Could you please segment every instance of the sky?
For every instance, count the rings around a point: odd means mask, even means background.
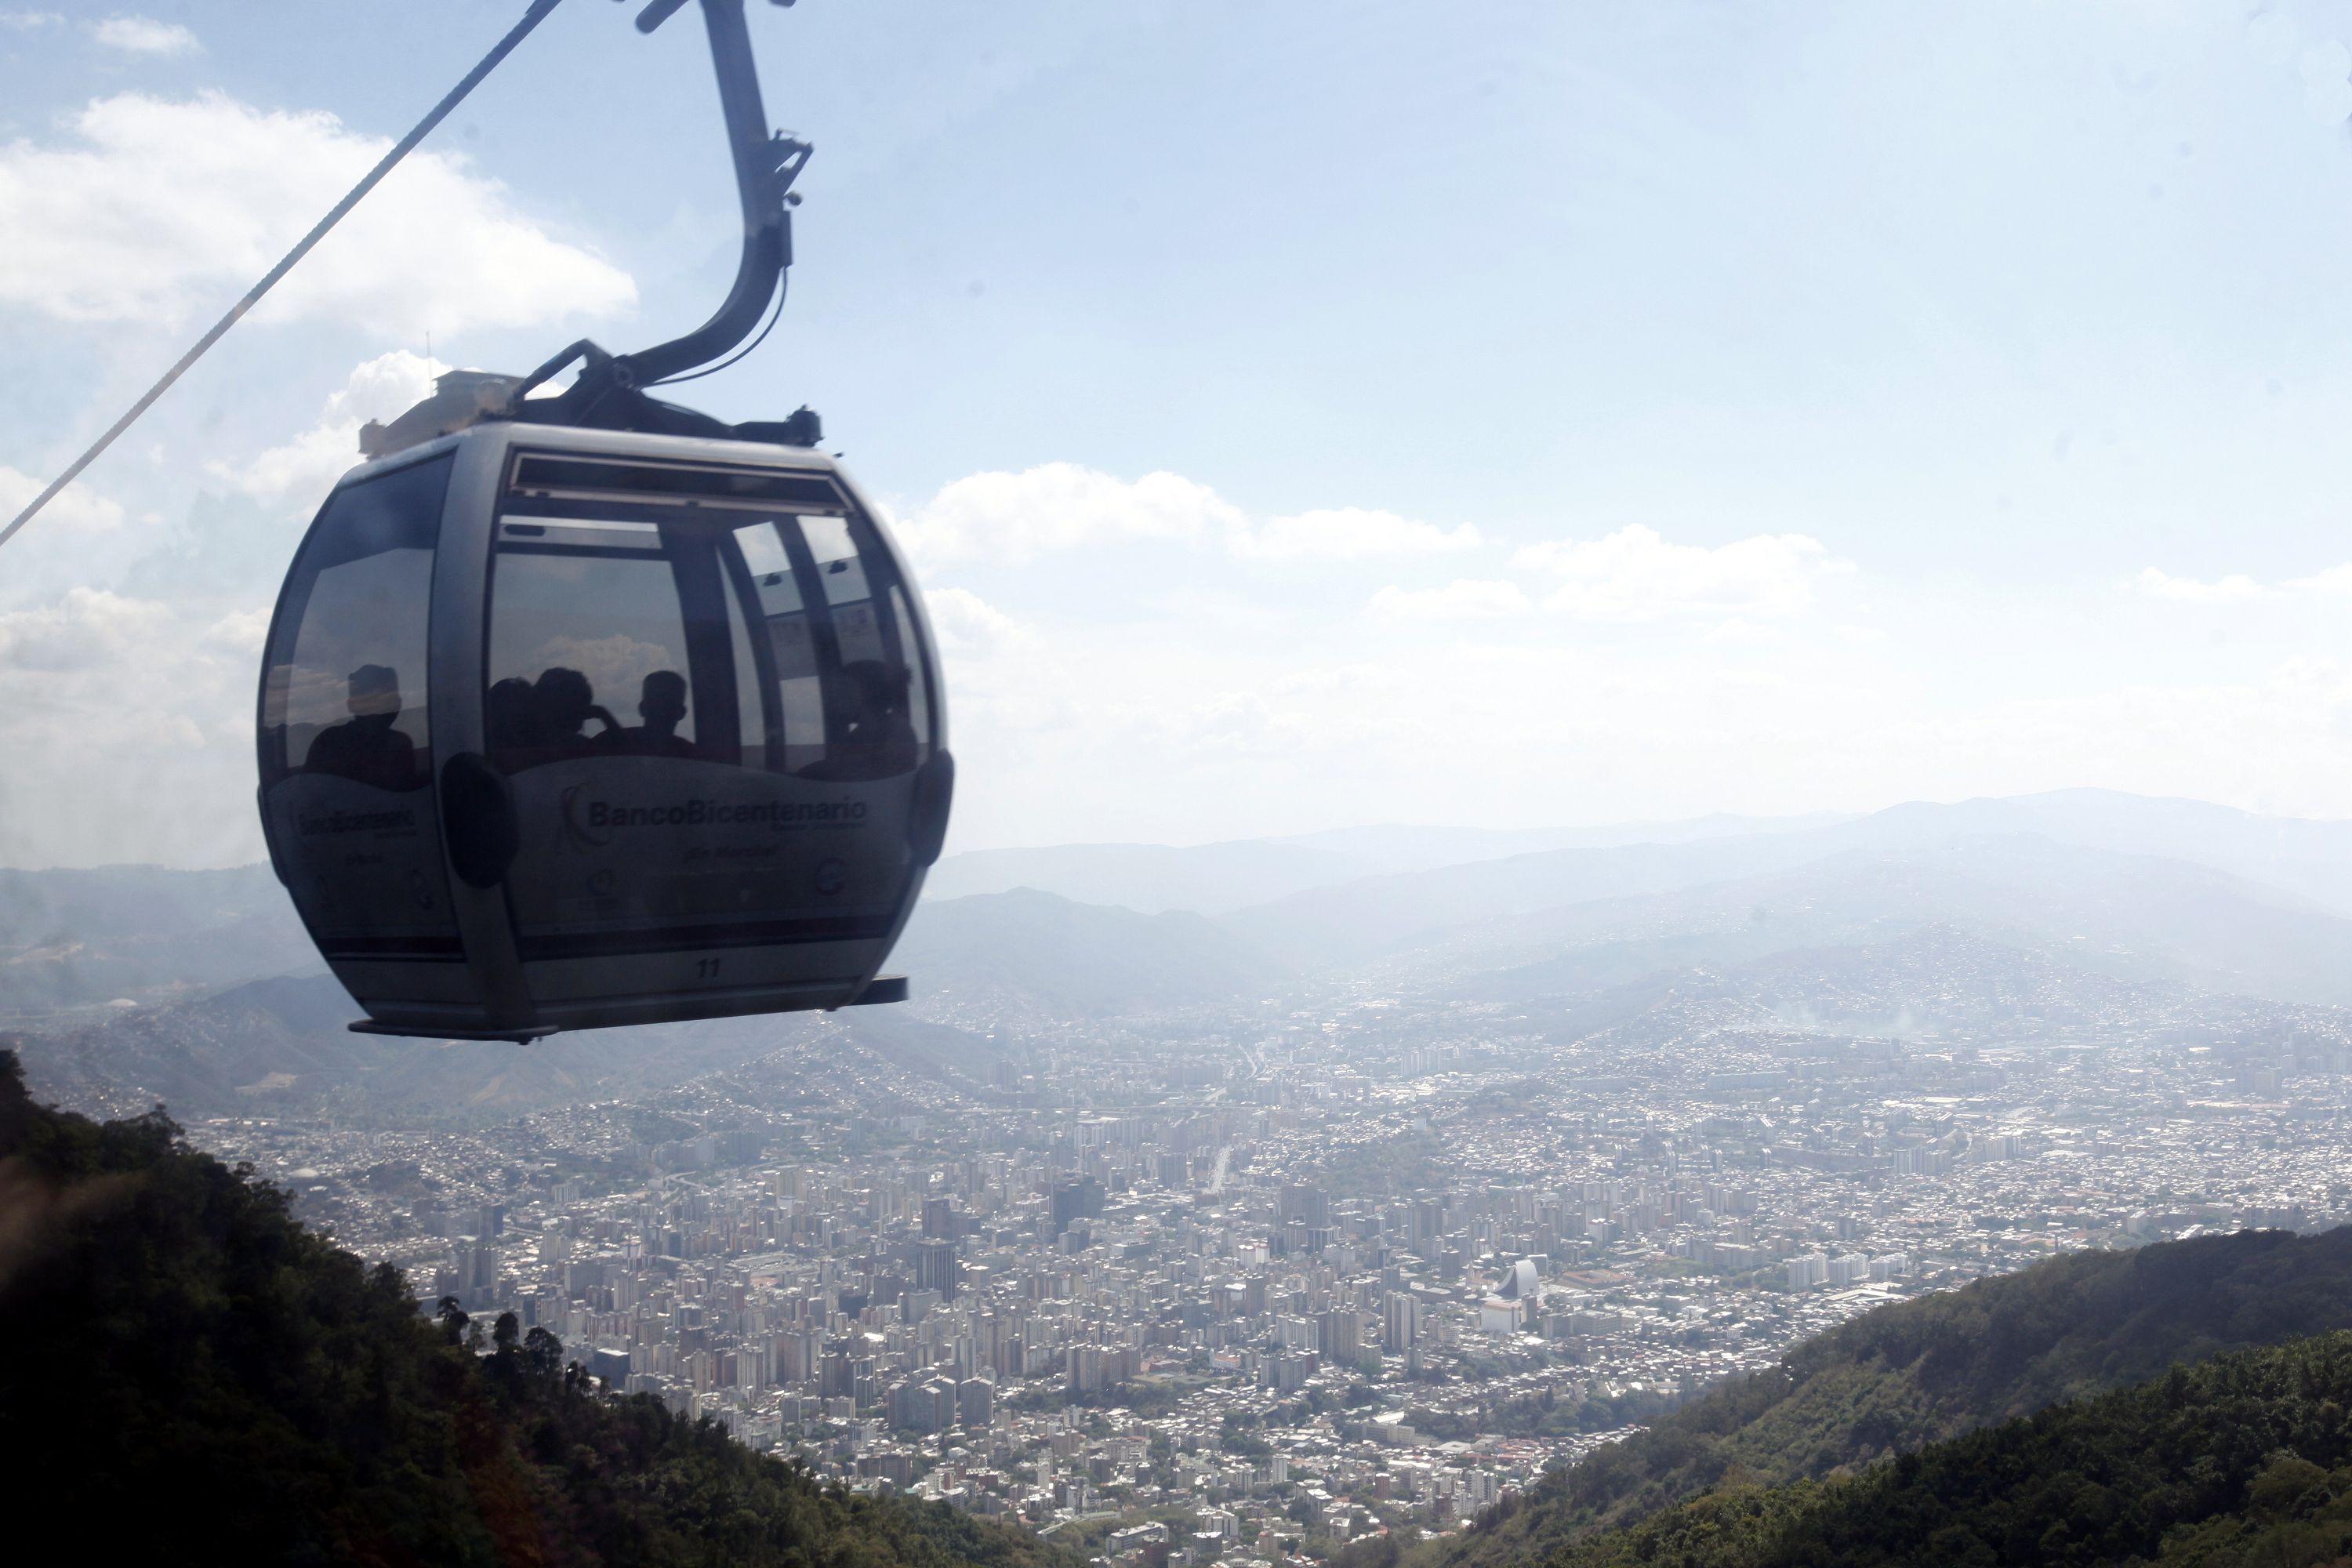
[[[751,9],[772,121],[813,141],[787,312],[769,343],[692,399],[727,418],[777,417],[805,403],[899,532],[941,638],[961,790],[949,849],[1079,841],[1202,842],[1377,822],[1513,826],[1833,811],[2084,785],[2197,797],[2282,816],[2352,816],[2352,5],[1943,4],[1089,4],[808,0]],[[577,336],[640,348],[702,320],[732,277],[738,222],[705,49],[692,11],[645,38],[621,6],[570,0],[355,215],[0,560],[0,865],[242,864],[260,857],[250,725],[260,640],[285,563],[368,417],[390,418],[451,365],[519,372]],[[27,500],[299,236],[521,13],[520,0],[215,0],[120,12],[0,4],[0,512]]]

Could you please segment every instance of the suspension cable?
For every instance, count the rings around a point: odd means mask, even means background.
[[[366,175],[152,385],[114,424],[0,531],[0,545],[5,545],[20,529],[76,479],[176,382],[215,342],[241,319],[469,94],[562,1],[532,0],[521,19]]]

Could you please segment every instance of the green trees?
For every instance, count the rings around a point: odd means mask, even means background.
[[[73,1531],[96,1561],[410,1564],[751,1563],[808,1568],[1072,1568],[1076,1559],[1047,1542],[938,1507],[854,1497],[644,1399],[599,1396],[552,1334],[504,1315],[487,1329],[448,1299],[427,1321],[393,1268],[371,1268],[293,1222],[278,1191],[187,1147],[162,1113],[101,1125],[32,1104],[12,1054],[0,1050],[0,1446],[12,1455],[12,1492],[32,1514]]]
[[[1623,1568],[1670,1563],[1690,1568],[1885,1568],[1915,1563],[2091,1564],[2158,1560],[2166,1563],[2304,1568],[2352,1555],[2352,1331],[2337,1332],[2241,1352],[1905,1454],[1851,1480],[1726,1488],[1554,1553],[1549,1568]]]
[[[1422,1559],[1454,1568],[1487,1568],[1534,1561],[1596,1531],[1623,1525],[1738,1478],[1764,1484],[1827,1477],[2063,1400],[2159,1375],[2176,1362],[2195,1362],[2229,1349],[2352,1326],[2352,1228],[2313,1237],[2254,1231],[2121,1251],[2074,1253],[2014,1274],[1880,1309],[1793,1349],[1775,1367],[1714,1390],[1636,1435],[1547,1479],[1514,1509],[1496,1513],[1476,1533],[1428,1549]]]

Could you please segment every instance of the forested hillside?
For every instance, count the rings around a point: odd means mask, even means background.
[[[1034,1536],[931,1505],[850,1496],[642,1397],[608,1398],[577,1371],[553,1336],[500,1319],[479,1356],[468,1343],[479,1329],[453,1312],[427,1323],[396,1270],[373,1268],[291,1221],[280,1193],[188,1147],[163,1114],[102,1124],[33,1104],[13,1053],[0,1050],[0,1438],[15,1494],[96,1562],[436,1564],[746,1563],[815,1568],[1071,1568],[1077,1559]]]
[[[2335,1333],[2245,1352],[1909,1453],[1859,1478],[1767,1488],[1738,1481],[1633,1527],[1593,1538],[1548,1557],[1547,1568],[1618,1568],[1666,1563],[1684,1568],[1887,1568],[1901,1565],[2086,1564],[2157,1560],[2181,1568],[2308,1568],[2352,1557],[2352,1333]]]
[[[2175,1363],[2352,1325],[2352,1226],[2308,1237],[2273,1230],[2204,1237],[2128,1251],[2069,1254],[2023,1271],[1880,1309],[1793,1349],[1776,1367],[1720,1387],[1635,1436],[1545,1479],[1514,1510],[1501,1510],[1476,1532],[1424,1551],[1436,1563],[1487,1568],[1538,1560],[1597,1530],[1630,1522],[1739,1476],[1763,1485],[1824,1477],[2073,1398],[2158,1376]]]

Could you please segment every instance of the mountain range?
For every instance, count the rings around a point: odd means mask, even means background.
[[[977,1086],[951,1064],[1070,1022],[1244,1009],[1344,988],[1519,1008],[1549,1031],[1577,1027],[1694,978],[1790,1025],[1893,1033],[1979,1019],[2003,1001],[1952,995],[1949,942],[2030,960],[2042,1004],[2147,987],[2316,1005],[2352,1005],[2352,824],[2265,819],[2197,803],[2071,791],[2023,799],[1904,805],[1860,818],[1790,824],[1736,819],[1543,834],[1382,827],[1197,847],[1096,846],[949,858],[891,963],[913,977],[906,1024],[856,1024],[921,1073]],[[444,1119],[502,1116],[584,1095],[625,1092],[741,1063],[801,1039],[807,1020],[771,1017],[576,1035],[523,1051],[357,1040],[339,1026],[356,1013],[323,972],[265,868],[205,873],[114,867],[95,871],[0,872],[0,1026],[22,1032],[26,1068],[40,1089],[119,1110],[146,1094],[188,1109],[368,1103]],[[1790,964],[1832,972],[1861,952],[1878,967],[1867,999],[1793,977]]]
[[[2017,797],[1903,804],[1869,815],[1769,818],[1727,816],[1551,831],[1374,826],[1190,847],[1100,844],[983,850],[950,856],[931,873],[925,894],[935,900],[1026,887],[1088,903],[1116,905],[1148,912],[1174,908],[1216,916],[1367,878],[1427,871],[1549,853],[1820,834],[1818,852],[1842,847],[1878,850],[1921,847],[1956,837],[2032,837],[2088,848],[2177,859],[2221,870],[2352,915],[2352,822],[2268,816],[2193,800],[2149,797],[2096,789],[2073,789]]]

